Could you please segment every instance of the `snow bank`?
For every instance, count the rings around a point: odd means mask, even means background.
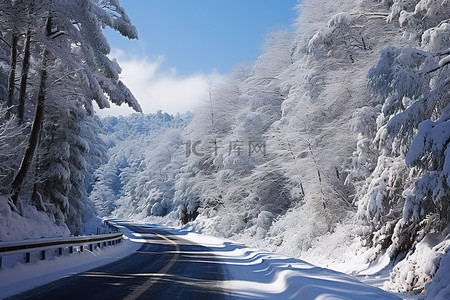
[[[441,299],[447,299],[450,295],[450,281],[448,269],[448,254],[450,247],[450,239],[443,239],[437,234],[428,234],[422,241],[415,246],[415,251],[407,255],[405,259],[398,263],[393,270],[391,274],[391,281],[385,283],[385,287],[389,288],[390,290],[399,292],[414,291],[418,293],[423,292],[424,288],[428,299],[436,299],[437,295],[441,295]],[[431,284],[426,284],[432,281],[433,276],[437,276],[436,281]]]
[[[23,205],[23,216],[11,211],[10,207],[8,206],[6,197],[0,195],[0,241],[7,241],[29,239],[34,238],[49,237],[66,236],[71,235],[66,225],[56,225],[54,219],[52,220],[46,212],[39,211],[33,206]]]
[[[162,228],[167,230],[176,237],[209,247],[213,248],[213,253],[225,264],[230,279],[225,281],[224,287],[232,297],[248,299],[318,299],[322,300],[329,299],[401,299],[396,296],[374,287],[367,285],[348,275],[327,269],[318,267],[303,261],[267,251],[249,247],[235,242],[199,234],[191,231],[193,227],[186,227],[180,230]],[[150,225],[157,227],[162,227],[157,225]]]
[[[435,276],[431,282],[426,284],[425,287],[426,295],[426,299],[433,300],[444,300],[449,299],[450,293],[450,280],[449,276],[450,272],[450,256],[447,248],[446,254],[441,258],[439,269],[437,271]]]

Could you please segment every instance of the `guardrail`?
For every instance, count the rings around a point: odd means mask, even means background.
[[[31,261],[31,253],[38,252],[41,260],[45,260],[47,252],[51,250],[55,251],[56,255],[60,256],[67,252],[71,254],[75,251],[79,252],[83,252],[86,247],[91,251],[98,247],[100,248],[120,243],[123,238],[123,233],[111,233],[107,234],[84,236],[62,237],[56,238],[46,238],[20,241],[0,242],[0,268],[2,265],[3,256],[18,254],[23,253],[26,264]]]

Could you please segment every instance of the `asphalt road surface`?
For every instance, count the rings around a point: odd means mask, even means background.
[[[61,279],[11,297],[6,299],[53,299],[64,300],[75,299],[79,300],[90,299],[122,299],[126,300],[139,299],[225,299],[229,298],[222,286],[222,281],[228,278],[222,263],[211,253],[212,249],[176,237],[163,230],[147,226],[129,225],[128,228],[142,236],[146,241],[138,251],[125,258],[107,265],[93,269],[89,271]]]

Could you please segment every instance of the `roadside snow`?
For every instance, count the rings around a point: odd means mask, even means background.
[[[214,255],[221,259],[229,273],[229,280],[225,280],[224,287],[234,299],[300,299],[304,300],[311,299],[321,300],[330,299],[402,299],[394,295],[375,287],[367,285],[348,275],[324,268],[317,267],[304,261],[267,251],[249,247],[232,241],[204,235],[193,232],[189,226],[179,230],[171,229],[153,224],[149,225],[169,231],[174,237],[212,248]]]
[[[48,237],[53,237],[66,236],[70,235],[70,232],[66,225],[57,226],[55,220],[50,218],[45,212],[39,211],[33,206],[24,205],[22,208],[22,215],[12,212],[8,204],[8,200],[5,196],[0,196],[0,241],[8,241]]]

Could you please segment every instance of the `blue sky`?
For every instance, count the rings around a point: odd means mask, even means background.
[[[144,112],[151,113],[159,109],[173,113],[193,110],[209,87],[233,69],[237,64],[255,61],[260,54],[266,33],[281,27],[291,28],[296,16],[295,7],[298,0],[122,0],[121,3],[138,29],[139,41],[131,41],[110,30],[105,30],[105,34],[113,50],[111,56],[117,58],[123,69],[122,80],[129,86],[144,108]],[[132,111],[114,109],[100,113],[102,115],[128,114]],[[180,96],[173,92],[180,89]]]

